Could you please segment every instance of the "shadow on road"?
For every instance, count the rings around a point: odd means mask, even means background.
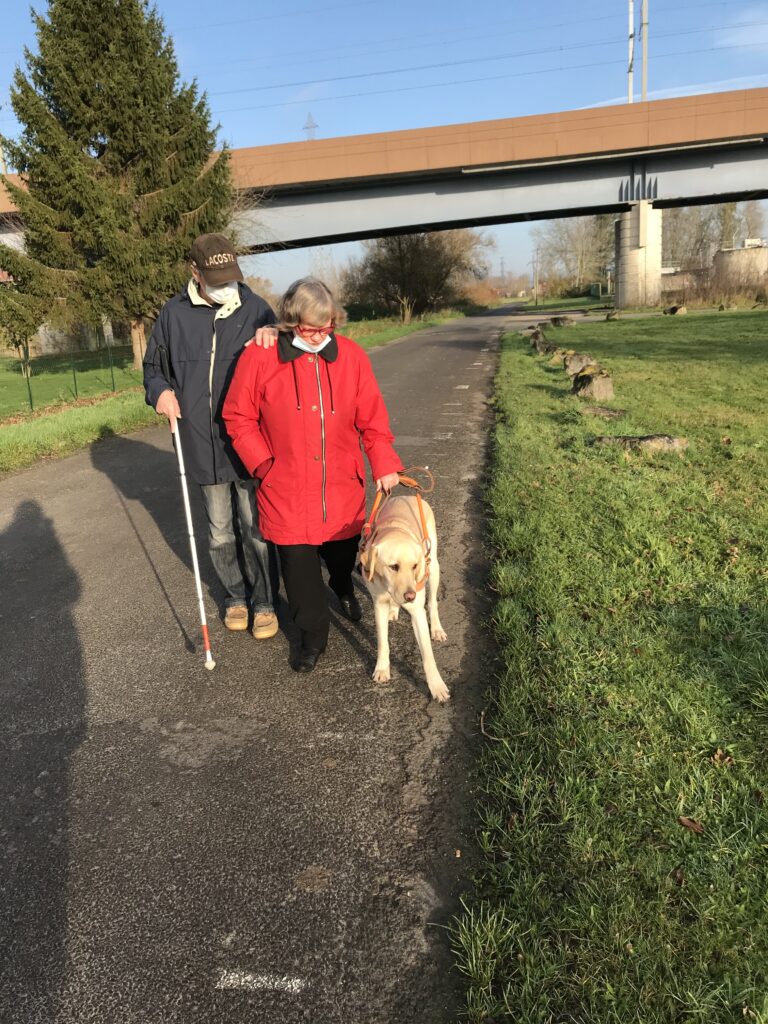
[[[52,524],[36,501],[20,503],[10,525],[0,535],[0,624],[3,634],[3,670],[0,691],[3,713],[0,745],[0,1021],[59,1021],[65,983],[67,920],[67,878],[69,858],[69,818],[71,803],[71,763],[84,737],[87,701],[82,653],[72,611],[81,594],[80,580],[66,558]]]
[[[164,581],[127,502],[139,502],[154,521],[158,530],[177,559],[192,573],[192,564],[177,462],[169,434],[167,452],[138,439],[113,434],[109,428],[104,428],[100,441],[91,445],[90,452],[92,465],[110,479],[115,489],[117,499],[184,640],[186,649],[191,652],[195,650],[194,642],[179,618]],[[200,570],[204,581],[215,594],[219,586],[207,555],[207,527],[201,505],[196,495],[197,485],[190,485],[190,497]]]

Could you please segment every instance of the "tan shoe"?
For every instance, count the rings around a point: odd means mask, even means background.
[[[227,629],[234,631],[245,631],[248,627],[248,608],[244,605],[236,605],[226,608],[224,623]]]
[[[279,629],[277,616],[272,612],[255,613],[252,630],[252,633],[255,639],[267,639],[275,636]]]

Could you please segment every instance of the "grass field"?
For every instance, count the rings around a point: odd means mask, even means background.
[[[85,398],[112,392],[112,380],[109,363],[109,354],[105,349],[95,352],[78,352],[61,356],[43,356],[32,360],[31,388],[35,410],[75,402],[75,380],[72,369],[73,358],[76,370],[77,398]],[[0,420],[29,411],[27,383],[22,374],[20,360],[13,358],[1,358],[0,363]],[[141,385],[141,372],[132,370],[132,355],[130,347],[114,347],[112,353],[116,392]]]
[[[469,979],[467,1014],[471,1022],[512,1020],[525,1024],[725,1024],[768,1020],[768,760],[768,445],[764,423],[768,401],[768,314],[739,314],[585,324],[551,333],[559,344],[591,353],[614,373],[617,406],[627,410],[627,419],[605,423],[581,416],[563,371],[536,357],[518,335],[505,341],[497,384],[495,448],[488,496],[494,549],[495,628],[503,669],[486,716],[487,745],[479,775],[482,805],[479,833],[482,861],[476,893],[454,931],[459,966]],[[687,455],[629,455],[589,444],[592,433],[681,434],[691,441]]]

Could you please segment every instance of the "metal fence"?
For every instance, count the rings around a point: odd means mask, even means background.
[[[142,378],[141,370],[133,370],[133,354],[130,346],[105,346],[93,351],[76,351],[54,355],[33,356],[27,360],[22,357],[7,357],[0,359],[0,419],[47,407],[65,405],[102,395],[128,390],[140,386]]]

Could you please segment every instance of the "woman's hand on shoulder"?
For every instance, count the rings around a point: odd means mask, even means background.
[[[244,347],[247,348],[254,344],[265,349],[272,348],[277,343],[278,333],[277,327],[273,326],[263,326],[258,328],[254,337],[246,342]]]

